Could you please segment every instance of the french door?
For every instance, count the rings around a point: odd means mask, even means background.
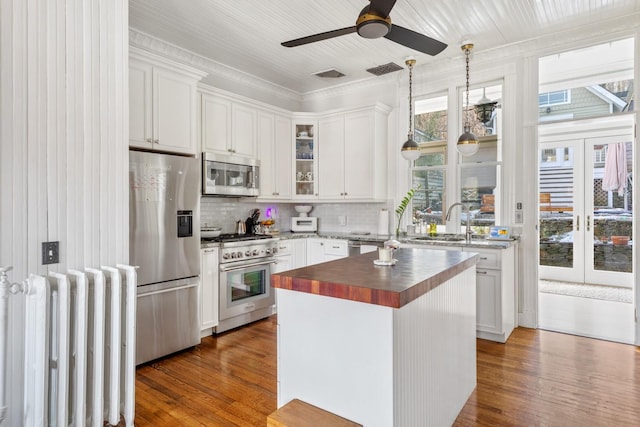
[[[602,136],[586,138],[564,139],[540,143],[539,158],[539,216],[540,256],[539,277],[543,279],[618,286],[631,288],[633,283],[632,230],[633,218],[632,193],[633,189],[632,158],[632,134],[622,133],[616,136]]]

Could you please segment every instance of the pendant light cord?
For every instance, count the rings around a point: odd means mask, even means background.
[[[466,107],[464,111],[463,110],[463,114],[465,117],[465,126],[464,124],[465,132],[468,127],[470,130],[470,124],[468,120],[467,119],[467,112],[469,108],[469,59],[470,49],[466,47],[465,51],[466,63]]]
[[[409,67],[409,102],[410,106],[409,123],[409,131],[408,135],[411,137],[413,134],[413,114],[412,91],[412,72],[413,66],[415,61],[408,60],[407,63]]]

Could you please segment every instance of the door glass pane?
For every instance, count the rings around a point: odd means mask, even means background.
[[[626,272],[632,272],[632,202],[633,182],[631,162],[632,158],[632,142],[595,145],[593,152],[593,175],[592,180],[593,202],[593,257],[595,270]]]
[[[573,147],[559,147],[548,149],[541,149],[539,153],[540,157],[539,181],[539,205],[540,215],[539,238],[539,257],[541,266],[548,266],[572,268],[574,264],[574,221],[573,212],[574,200],[573,196],[575,179],[574,168],[569,159],[573,159]]]

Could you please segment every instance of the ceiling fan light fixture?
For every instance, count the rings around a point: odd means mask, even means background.
[[[373,39],[384,37],[389,32],[390,28],[390,24],[383,20],[370,20],[358,25],[357,30],[358,34],[364,38]]]
[[[383,37],[389,33],[391,26],[391,20],[389,16],[385,18],[372,13],[368,13],[368,5],[360,14],[356,22],[357,33],[362,37],[372,39]]]

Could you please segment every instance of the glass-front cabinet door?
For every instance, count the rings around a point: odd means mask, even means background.
[[[294,149],[294,174],[293,178],[295,183],[294,197],[300,199],[317,199],[318,195],[317,180],[317,154],[318,150],[317,143],[317,124],[313,121],[300,121],[294,123],[295,144]]]

